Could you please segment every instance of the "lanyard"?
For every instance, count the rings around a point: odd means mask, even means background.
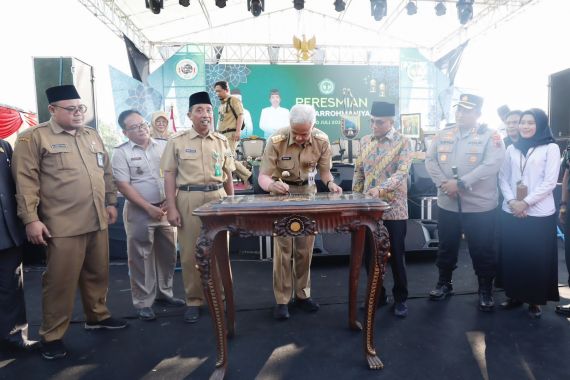
[[[528,157],[525,157],[525,159],[524,166],[522,162],[523,156],[522,152],[520,152],[519,169],[520,167],[521,177],[521,182],[523,177],[524,171],[525,169],[529,159],[530,159],[530,157],[535,150],[535,148],[534,146],[528,155]]]

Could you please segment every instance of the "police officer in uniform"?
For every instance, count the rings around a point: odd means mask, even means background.
[[[113,183],[111,166],[101,138],[97,131],[84,125],[84,114],[87,110],[73,84],[47,88],[46,93],[49,103],[50,121],[41,124],[21,134],[15,147],[12,167],[17,189],[18,215],[24,223],[28,240],[33,243],[47,246],[47,266],[42,279],[43,290],[42,301],[43,318],[39,333],[42,341],[41,349],[44,359],[54,359],[64,357],[67,352],[62,340],[71,320],[76,290],[79,285],[86,320],[85,329],[118,329],[126,327],[126,322],[112,318],[106,304],[109,274],[108,224],[114,223],[117,216],[116,205],[116,188]]]
[[[494,306],[492,291],[492,283],[496,273],[496,253],[493,245],[495,225],[495,210],[498,200],[497,174],[502,164],[505,152],[504,144],[498,132],[477,123],[483,102],[481,97],[470,94],[462,94],[456,108],[456,124],[444,129],[437,134],[426,155],[426,168],[432,179],[438,188],[438,216],[439,247],[436,263],[439,270],[439,277],[436,287],[430,293],[430,300],[442,300],[452,293],[452,273],[456,266],[461,235],[465,233],[475,272],[478,277],[479,287],[479,308],[484,311],[491,311]]]
[[[312,106],[299,104],[293,107],[290,112],[290,127],[280,129],[270,138],[264,152],[258,182],[263,189],[274,194],[316,194],[315,178],[317,171],[330,192],[342,193],[342,189],[334,183],[334,179],[330,171],[332,164],[332,155],[328,136],[314,127],[316,120],[316,112]],[[273,261],[273,287],[277,305],[274,310],[274,319],[283,320],[289,319],[288,304],[294,291],[296,306],[308,312],[316,312],[319,308],[319,304],[312,300],[310,290],[310,266],[315,236],[304,237],[275,237],[274,242],[275,246]],[[290,262],[293,255],[294,271]]]
[[[112,160],[113,172],[117,187],[127,200],[123,210],[123,216],[127,239],[127,248],[132,300],[139,319],[150,321],[156,319],[152,306],[154,302],[161,305],[184,306],[185,301],[173,297],[173,277],[176,260],[176,229],[169,224],[166,218],[166,207],[164,189],[164,181],[160,167],[160,160],[167,142],[163,139],[150,137],[149,125],[137,110],[126,110],[119,115],[118,122],[129,141],[115,148]]]
[[[224,81],[215,82],[214,89],[221,102],[219,109],[219,118],[217,131],[225,136],[228,140],[231,149],[234,154],[241,135],[241,129],[244,121],[243,114],[243,106],[240,100],[234,96],[230,96],[230,91],[228,83]],[[252,174],[240,161],[234,161],[236,174],[240,177],[244,184],[251,185],[252,181]]]
[[[208,92],[199,92],[190,95],[188,116],[192,123],[192,128],[175,135],[168,141],[161,160],[161,168],[164,173],[165,189],[168,221],[172,225],[178,227],[179,233],[180,252],[187,307],[184,318],[187,323],[195,323],[199,317],[199,307],[205,302],[199,273],[196,267],[195,249],[201,226],[200,218],[192,215],[193,210],[210,201],[233,195],[232,171],[235,170],[233,156],[228,140],[224,135],[211,130],[213,119],[213,110]]]

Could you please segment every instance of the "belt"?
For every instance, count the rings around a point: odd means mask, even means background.
[[[221,131],[218,133],[224,134],[232,132],[235,132],[236,130],[236,128],[231,128],[233,129],[229,129],[222,131]]]
[[[223,183],[213,183],[215,184],[199,185],[183,185],[178,187],[179,190],[186,191],[200,191],[205,192],[214,191],[219,189],[223,187]]]
[[[308,182],[307,180],[303,181],[299,180],[300,181],[286,181],[284,180],[283,182],[290,185],[299,186],[303,186],[308,184]]]
[[[156,207],[161,207],[161,205],[166,201],[160,201],[162,202],[154,203],[152,203],[150,204]]]

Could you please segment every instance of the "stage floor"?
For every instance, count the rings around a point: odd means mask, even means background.
[[[408,257],[409,299],[409,317],[401,320],[393,316],[389,306],[379,309],[376,319],[376,349],[386,368],[380,371],[368,371],[363,358],[361,334],[347,329],[348,261],[346,257],[317,259],[312,263],[312,296],[322,305],[319,312],[310,315],[291,308],[291,320],[283,322],[273,321],[272,262],[252,260],[249,255],[231,255],[235,287],[237,328],[235,337],[229,341],[229,379],[502,379],[569,379],[570,364],[570,320],[554,313],[554,304],[546,305],[541,320],[530,320],[524,307],[511,311],[497,310],[490,314],[477,310],[476,280],[467,252],[462,250],[454,279],[456,294],[445,301],[431,302],[426,295],[438,278],[433,258],[418,256]],[[194,326],[183,322],[184,308],[156,309],[158,319],[150,323],[136,319],[131,303],[127,265],[123,262],[113,262],[111,268],[111,280],[108,304],[114,316],[130,319],[126,330],[86,332],[83,328],[80,298],[76,302],[73,322],[64,339],[70,353],[67,358],[51,362],[42,359],[39,354],[12,354],[3,352],[0,361],[0,379],[207,379],[214,367],[215,351],[212,325],[207,312]],[[31,338],[36,339],[41,317],[41,267],[26,267],[25,284]],[[562,303],[570,303],[570,293],[563,252],[559,249],[559,278]],[[183,296],[181,273],[175,274],[175,295]],[[359,298],[364,297],[364,270],[360,281]],[[391,290],[391,275],[389,267],[386,279],[387,288]],[[504,300],[504,293],[495,291],[497,303]]]

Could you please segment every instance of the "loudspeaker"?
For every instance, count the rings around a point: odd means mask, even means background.
[[[48,109],[48,102],[45,93],[46,89],[54,86],[63,85],[75,85],[81,97],[81,102],[88,107],[85,117],[85,124],[95,128],[97,127],[97,115],[95,95],[95,80],[93,67],[73,57],[64,57],[44,58],[34,57],[34,70],[36,90],[36,101],[39,121],[40,123],[50,120],[50,115]]]
[[[437,226],[437,222],[425,220],[409,219],[407,222],[407,231],[405,241],[405,248],[406,252],[412,252],[425,251],[436,252],[439,246],[439,242]]]
[[[570,69],[567,69],[550,75],[549,80],[549,111],[550,125],[555,138],[566,137],[570,136],[570,107],[568,107],[568,100],[570,97]]]
[[[352,191],[352,182],[354,174],[354,164],[346,163],[335,162],[332,166],[331,171],[335,183],[342,188],[343,191],[347,192]],[[317,191],[320,192],[328,192],[326,185],[321,179],[319,173],[317,173],[315,181],[316,181]]]

